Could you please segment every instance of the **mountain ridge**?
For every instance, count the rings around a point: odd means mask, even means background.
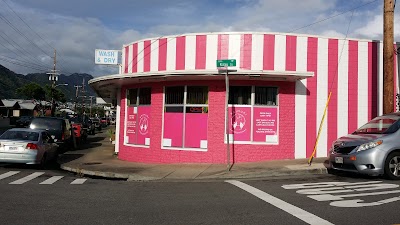
[[[43,87],[47,84],[51,86],[51,81],[48,80],[49,76],[45,73],[30,73],[26,75],[18,74],[12,71],[5,67],[0,64],[0,99],[20,99],[21,97],[16,93],[16,89],[25,85],[33,81]],[[84,83],[84,90],[80,87],[78,95],[81,96],[97,96],[90,86],[88,85],[88,81],[94,77],[90,74],[84,73],[75,73],[67,76],[61,73],[58,77],[58,81],[56,81],[56,85],[59,84],[69,84],[65,86],[63,85],[57,86],[57,90],[58,89],[63,92],[67,101],[75,101],[76,97],[76,87],[74,86],[82,86]]]

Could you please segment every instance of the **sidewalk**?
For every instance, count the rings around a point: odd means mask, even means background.
[[[226,164],[148,164],[129,162],[121,160],[114,154],[114,145],[109,142],[105,139],[95,144],[98,145],[89,149],[72,151],[66,152],[63,157],[63,161],[59,162],[61,169],[79,174],[109,178],[117,178],[126,179],[129,181],[158,181],[191,180],[203,181],[207,180],[242,179],[258,179],[292,175],[298,176],[316,174],[324,174],[328,172],[323,164],[326,158],[317,158],[313,159],[312,165],[308,166],[308,159],[271,161],[252,163],[238,163],[233,165],[228,172]]]

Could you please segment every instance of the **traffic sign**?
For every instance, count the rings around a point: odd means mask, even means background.
[[[236,65],[236,59],[224,59],[222,60],[216,60],[216,66],[219,67],[235,67]]]

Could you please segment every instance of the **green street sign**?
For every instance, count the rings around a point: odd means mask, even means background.
[[[216,60],[216,66],[219,67],[235,67],[236,65],[236,59],[224,59],[222,60]]]

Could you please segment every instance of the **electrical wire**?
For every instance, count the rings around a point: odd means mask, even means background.
[[[337,14],[334,15],[317,21],[301,27],[295,29],[288,32],[286,33],[292,33],[299,30],[306,28],[325,21],[332,19],[341,15],[345,14],[349,12],[352,12],[352,18],[355,10],[365,6],[373,3],[378,1],[380,0],[374,0],[364,4],[354,7],[344,12]],[[140,59],[136,61],[135,65],[131,65],[133,62],[139,55],[141,53],[152,44],[157,41],[165,37],[166,36],[162,36],[158,38],[154,40],[153,40],[149,46],[143,48],[128,64],[128,68],[131,66],[136,66],[139,62],[141,59],[142,61],[145,56],[145,55]],[[176,35],[170,37],[172,37],[176,38],[181,36],[186,33],[184,33]],[[158,47],[153,50],[160,48]],[[346,37],[347,39],[347,35],[346,33]],[[168,42],[167,40],[166,45]]]
[[[37,36],[48,46],[53,50],[53,49],[56,49],[48,43],[45,39],[34,30],[32,28],[22,17],[18,15],[16,11],[4,0],[3,1],[7,6],[23,23]],[[18,33],[23,36],[32,44],[43,52],[43,53],[51,58],[53,58],[52,56],[47,53],[46,52],[46,51],[41,48],[36,44],[34,43],[22,33],[19,29],[14,27],[10,21],[8,20],[0,13],[0,17],[4,17],[5,21],[7,21],[6,23],[14,29]],[[66,71],[61,63],[57,65],[65,71]],[[61,56],[63,55],[58,51],[58,55]],[[62,58],[57,61],[62,62],[63,62]]]
[[[22,57],[30,61],[34,64],[41,65],[39,66],[44,67],[48,68],[49,67],[43,64],[34,56],[32,57],[39,62],[39,64],[35,63],[34,63],[30,60],[33,60],[28,55],[30,54],[31,56],[33,55],[28,52],[12,39],[6,34],[4,32],[5,38],[0,32],[0,37],[11,46],[16,50],[18,50],[20,54],[21,59]],[[6,47],[9,51],[10,50],[17,55],[19,55],[19,54],[10,49]],[[22,48],[25,52],[25,53],[21,50]],[[18,48],[14,45],[16,45],[20,48]],[[8,41],[11,40],[12,42]],[[3,43],[2,45],[4,46]]]
[[[336,17],[347,13],[351,11],[355,12],[354,11],[354,10],[365,6],[373,3],[378,1],[380,0],[375,0],[368,2],[359,6],[353,8],[344,12],[337,14],[334,15],[320,20],[310,24],[297,28],[287,33],[292,33],[299,30],[309,27],[314,25],[328,20]]]
[[[3,58],[1,58],[5,56],[0,56],[0,61],[8,62],[9,63],[20,66],[35,70],[41,72],[45,72],[48,70],[45,70],[29,65],[17,62],[15,62],[11,60]]]

